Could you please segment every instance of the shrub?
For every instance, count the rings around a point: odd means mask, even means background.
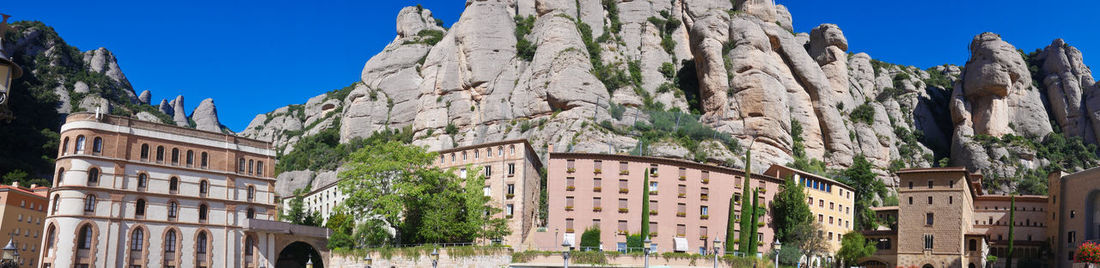
[[[611,116],[611,117],[617,120],[621,120],[624,112],[625,112],[625,106],[614,103],[609,103],[608,113],[609,112]],[[611,123],[605,120],[604,122],[608,122],[608,126],[604,126],[611,130],[610,124]],[[603,125],[602,121],[600,125]]]
[[[863,122],[867,124],[873,124],[875,111],[873,107],[868,103],[864,103],[852,110],[850,117],[852,121],[857,122]]]
[[[1087,263],[1100,264],[1100,245],[1094,242],[1086,242],[1081,244],[1075,256],[1075,261],[1079,263]]]
[[[444,32],[440,30],[426,29],[417,33],[417,40],[413,41],[407,41],[403,44],[425,44],[429,46],[433,46],[443,39]]]
[[[666,79],[670,79],[670,80],[674,78],[676,74],[676,65],[670,62],[664,62],[666,63],[662,63],[661,68],[660,66],[659,71],[663,74]]]
[[[534,16],[521,17],[517,15],[514,19],[516,24],[515,35],[517,41],[516,45],[518,57],[526,61],[530,61],[532,60],[537,47],[525,38],[530,33],[535,21]]]
[[[582,250],[592,248],[598,249],[600,246],[600,236],[601,232],[598,227],[592,226],[594,227],[590,227],[583,232],[581,236],[580,247]]]
[[[449,123],[446,127],[445,129],[445,133],[446,133],[449,135],[453,135],[457,134],[457,128],[453,123]]]

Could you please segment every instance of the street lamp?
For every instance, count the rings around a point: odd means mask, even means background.
[[[437,267],[439,258],[439,253],[437,249],[435,248],[434,247],[432,253],[431,251],[430,257],[432,262],[432,266],[433,268]]]
[[[569,251],[570,253],[571,245],[568,241],[563,241],[562,246],[563,268],[568,268],[568,260],[570,256]]]
[[[310,259],[307,259],[306,268],[313,268],[312,258],[311,254],[307,257]]]
[[[371,268],[372,262],[373,261],[370,255],[370,253],[367,253],[364,257],[364,263],[366,264],[366,268]]]
[[[778,263],[780,252],[781,247],[781,243],[777,238],[776,241],[774,243],[774,249],[776,254],[775,259],[775,268],[779,268]]]
[[[3,251],[2,256],[2,263],[13,263],[18,255],[17,247],[14,244],[13,240],[10,239],[6,246],[1,250]]]
[[[648,237],[643,241],[644,249],[643,247],[644,259],[644,267],[647,268],[649,267],[648,256],[649,256],[652,242]]]
[[[8,103],[10,98],[11,84],[12,79],[20,77],[22,73],[21,68],[9,58],[7,57],[2,45],[2,38],[4,34],[8,29],[7,20],[10,16],[6,14],[0,14],[2,17],[2,21],[0,21],[0,120],[6,121],[10,122],[13,118],[12,112],[8,107]]]
[[[721,250],[721,242],[722,241],[717,238],[713,241],[713,245],[714,253],[713,251],[714,257],[714,266],[712,267],[717,268],[718,266],[718,257]]]

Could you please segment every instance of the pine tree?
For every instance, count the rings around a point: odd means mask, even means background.
[[[646,169],[644,173],[643,188],[642,208],[641,225],[641,235],[643,236],[643,240],[649,238],[650,231],[649,228],[649,217],[650,211],[649,202],[649,169]]]
[[[739,246],[739,251],[749,255],[749,251],[751,236],[755,234],[754,232],[750,233],[749,230],[753,224],[752,219],[753,211],[745,208],[751,203],[749,191],[751,176],[751,151],[748,151],[745,158],[746,162],[743,190],[741,197],[741,207],[740,230],[742,235],[738,238]],[[731,224],[729,234],[735,233]],[[731,212],[733,207],[731,205]],[[731,213],[731,218],[733,214]]]

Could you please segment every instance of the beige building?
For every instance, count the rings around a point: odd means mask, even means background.
[[[1078,173],[1066,174],[1059,172],[1051,173],[1048,177],[1049,182],[1050,208],[1050,224],[1052,231],[1048,233],[1048,238],[1051,242],[1053,250],[1053,267],[1071,267],[1074,255],[1081,244],[1086,241],[1100,242],[1100,168],[1092,168]]]
[[[876,216],[885,220],[896,219],[896,229],[884,229],[862,232],[867,238],[878,242],[878,252],[860,261],[860,265],[871,267],[986,267],[986,255],[999,256],[999,261],[989,264],[995,267],[1002,267],[1007,258],[1008,230],[1010,224],[1014,225],[1015,264],[1042,258],[1047,226],[1047,196],[1015,196],[1015,209],[1014,221],[1010,221],[1011,201],[1012,197],[1003,195],[986,195],[981,188],[982,176],[969,173],[962,167],[911,169],[897,171],[900,181],[898,189],[899,205],[894,207],[875,208]]]
[[[0,185],[0,216],[2,220],[0,224],[0,233],[8,235],[0,237],[0,243],[6,244],[10,239],[20,256],[16,261],[19,267],[37,267],[37,258],[43,236],[42,232],[48,204],[47,197],[48,188],[33,185],[29,188],[20,187],[17,183],[10,186],[6,185]]]
[[[626,235],[639,233],[643,224],[648,223],[655,252],[709,253],[714,239],[725,240],[731,197],[736,200],[735,218],[740,214],[742,206],[752,204],[740,204],[744,180],[744,171],[677,159],[622,155],[575,153],[551,153],[548,167],[549,217],[546,232],[538,235],[537,248],[544,250],[560,250],[563,241],[579,247],[581,235],[586,228],[597,227],[601,230],[601,246],[603,250],[636,251],[640,249],[627,249]],[[751,188],[760,189],[759,205],[768,208],[782,181],[776,177],[754,174],[749,182]],[[758,252],[767,252],[775,241],[770,208],[760,220]],[[649,211],[641,211],[644,194],[649,196]],[[737,241],[727,243],[726,251],[737,251]],[[640,222],[643,213],[650,213],[649,222]],[[649,185],[644,185],[644,173],[650,171]],[[741,237],[740,230],[737,225],[735,237]]]
[[[853,219],[854,194],[853,189],[849,186],[831,179],[814,174],[780,165],[772,165],[764,174],[783,179],[792,179],[804,186],[808,204],[815,221],[821,224],[823,229],[819,231],[819,235],[825,237],[829,245],[829,251],[834,253],[840,249],[842,236],[853,229],[852,223]]]
[[[461,177],[465,178],[471,172],[478,169],[485,175],[486,180],[483,189],[485,196],[492,196],[493,204],[502,209],[498,217],[507,218],[509,228],[513,233],[496,241],[520,250],[530,248],[528,238],[538,224],[538,204],[540,192],[540,180],[539,171],[542,167],[542,162],[528,142],[524,139],[493,142],[438,151],[439,159],[435,162],[436,166],[445,169],[453,169]],[[313,189],[302,198],[308,211],[317,211],[326,219],[333,213],[335,208],[347,197],[338,187],[338,180],[334,179],[328,183]],[[283,202],[286,207],[291,198],[285,198]]]
[[[324,253],[326,229],[278,225],[274,220],[277,212],[273,190],[274,152],[269,143],[220,133],[197,130],[115,116],[85,113],[70,114],[60,131],[61,145],[56,162],[57,174],[49,195],[48,214],[40,230],[44,233],[38,267],[273,267],[277,263],[304,263],[303,247],[316,249],[309,254]]]

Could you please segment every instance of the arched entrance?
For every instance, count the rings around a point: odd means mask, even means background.
[[[275,268],[305,268],[308,260],[312,260],[313,266],[315,268],[324,268],[323,259],[317,250],[311,244],[299,241],[288,245],[280,252]]]
[[[860,266],[868,268],[887,268],[887,264],[885,263],[873,260],[869,260],[871,261],[866,261],[860,264]]]
[[[923,268],[933,268],[935,267],[930,264],[926,264],[921,267]]]

